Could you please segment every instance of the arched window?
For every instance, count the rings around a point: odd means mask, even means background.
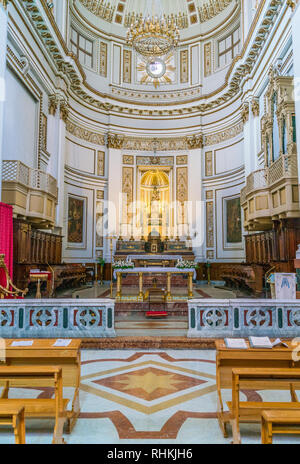
[[[287,128],[286,121],[285,117],[283,117],[282,122],[282,150],[283,154],[286,154],[287,152]]]
[[[280,155],[280,145],[279,132],[279,128],[277,116],[276,111],[277,113],[277,95],[278,94],[274,93],[272,101],[272,117],[273,121],[272,142],[272,160],[274,161],[278,159]]]

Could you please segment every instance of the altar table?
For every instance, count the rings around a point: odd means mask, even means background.
[[[131,273],[138,274],[139,278],[139,291],[138,300],[143,302],[143,274],[148,274],[152,273],[157,274],[167,274],[167,295],[166,297],[169,302],[172,298],[171,293],[171,276],[174,274],[188,274],[188,298],[193,298],[193,278],[196,279],[196,273],[195,269],[182,269],[174,268],[154,267],[144,268],[140,268],[124,269],[116,269],[114,272],[114,278],[117,278],[117,290],[116,299],[120,300],[122,296],[122,275]]]

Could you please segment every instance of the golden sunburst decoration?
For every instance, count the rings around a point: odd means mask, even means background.
[[[140,75],[140,84],[153,84],[156,89],[161,84],[171,84],[174,80],[175,75],[174,56],[171,52],[165,59],[157,57],[151,57],[149,60],[143,57],[139,57],[139,61],[137,66],[137,70]]]

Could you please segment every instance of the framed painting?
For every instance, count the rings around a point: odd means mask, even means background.
[[[242,241],[242,219],[241,210],[240,197],[233,197],[229,198],[224,198],[223,209],[224,226],[225,238],[225,247],[231,247],[240,246]]]
[[[86,214],[87,208],[86,201],[87,201],[85,197],[80,197],[69,195],[68,200],[68,223],[67,238],[69,246],[77,248],[81,248],[85,246],[86,226]]]

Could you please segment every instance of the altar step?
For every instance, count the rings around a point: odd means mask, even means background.
[[[167,335],[174,336],[186,336],[188,329],[188,324],[186,320],[174,320],[174,318],[169,320],[164,318],[163,319],[151,320],[152,319],[142,320],[138,320],[134,321],[130,320],[120,320],[115,322],[115,329],[117,337],[136,336],[145,336],[145,334],[148,336],[163,336]]]
[[[140,315],[141,317],[145,317],[146,312],[149,311],[149,303],[135,302],[122,302],[120,303],[115,303],[115,315],[117,319],[118,316],[125,317],[133,317],[136,315]],[[188,317],[188,306],[187,302],[181,301],[177,302],[172,302],[160,305],[159,304],[151,305],[150,310],[166,310],[169,316],[183,316]]]

